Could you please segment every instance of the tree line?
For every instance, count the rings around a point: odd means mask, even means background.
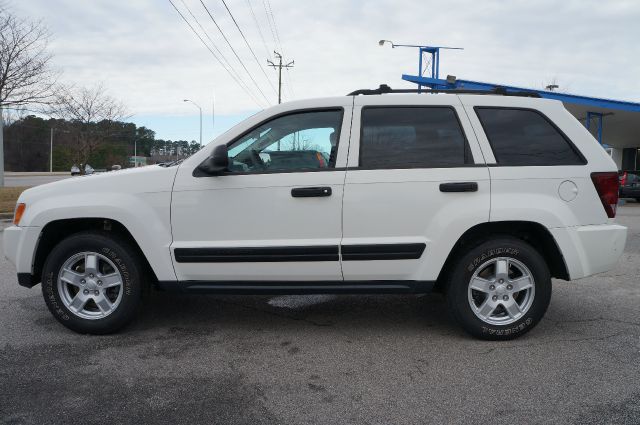
[[[52,157],[53,171],[69,171],[72,165],[88,164],[97,169],[108,169],[115,165],[129,167],[129,158],[133,155],[137,147],[137,156],[151,157],[153,162],[169,161],[186,157],[194,153],[200,148],[196,141],[156,139],[154,131],[143,126],[139,127],[129,122],[104,120],[86,122],[56,118],[44,118],[33,115],[28,115],[10,122],[4,129],[5,163],[6,171],[48,171]],[[53,149],[51,157],[51,142],[53,138]]]

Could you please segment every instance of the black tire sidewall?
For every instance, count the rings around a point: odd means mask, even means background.
[[[95,334],[103,334],[115,332],[131,320],[135,314],[141,295],[141,269],[133,251],[127,243],[108,234],[102,233],[86,232],[73,235],[65,239],[53,248],[44,265],[42,277],[42,290],[45,301],[53,316],[65,326],[77,332]],[[104,318],[92,320],[78,317],[67,308],[62,301],[58,290],[57,279],[61,268],[65,261],[75,254],[85,251],[90,251],[99,253],[107,257],[115,264],[123,279],[122,297],[117,309]]]
[[[454,317],[468,333],[479,338],[493,340],[506,340],[515,338],[531,330],[541,319],[544,315],[550,302],[552,288],[550,274],[548,267],[542,256],[530,245],[520,240],[506,237],[485,242],[472,248],[462,255],[452,273],[447,290],[447,301],[451,312]],[[487,261],[498,257],[506,257],[515,259],[523,263],[532,274],[535,282],[535,293],[533,303],[527,312],[516,322],[506,325],[495,325],[486,323],[476,316],[469,304],[468,297],[468,286],[471,278],[478,268]]]

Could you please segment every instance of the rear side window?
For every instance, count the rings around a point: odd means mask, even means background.
[[[470,161],[470,155],[463,132],[454,109],[449,107],[365,107],[362,112],[362,125],[359,166],[365,168],[430,168],[462,166]]]
[[[567,165],[582,165],[586,163],[576,149],[558,129],[542,114],[534,110],[499,108],[477,107],[476,111],[493,150],[497,163],[504,166],[544,166]]]

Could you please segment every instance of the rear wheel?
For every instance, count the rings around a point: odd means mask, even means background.
[[[68,328],[80,333],[105,334],[118,330],[133,318],[140,299],[142,284],[141,266],[134,249],[125,241],[106,233],[86,232],[70,236],[58,244],[52,251],[46,261],[43,269],[42,286],[45,302],[55,318]]]
[[[522,241],[514,238],[505,237],[483,243],[470,249],[460,257],[450,276],[447,292],[447,302],[452,315],[469,334],[482,339],[497,340],[512,339],[532,329],[543,316],[550,302],[551,290],[551,280],[548,268],[543,258],[533,247]]]

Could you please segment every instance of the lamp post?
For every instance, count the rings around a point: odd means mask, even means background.
[[[183,101],[185,102],[189,102],[196,106],[199,110],[200,116],[200,140],[199,143],[201,148],[202,146],[202,109],[198,104],[193,101],[188,99],[184,99]]]
[[[55,128],[51,127],[50,132],[50,173],[54,172],[53,171],[53,166],[52,168],[53,162],[53,137],[54,129]]]

